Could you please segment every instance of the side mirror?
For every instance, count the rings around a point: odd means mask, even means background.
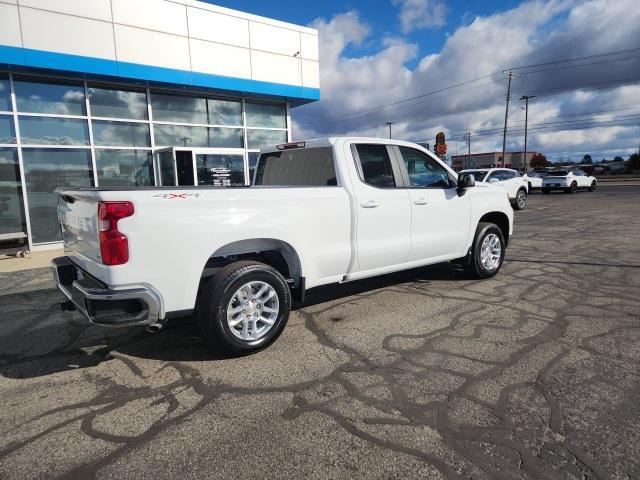
[[[500,181],[496,178],[490,178],[489,183],[497,183]]]
[[[463,173],[458,175],[457,186],[458,195],[461,196],[465,193],[466,189],[475,186],[475,178],[472,174],[468,173]]]

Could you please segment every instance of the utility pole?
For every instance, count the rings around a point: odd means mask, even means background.
[[[507,71],[502,72],[508,75],[508,86],[506,100],[506,104],[503,135],[502,160],[502,167],[505,167],[506,153],[506,146],[507,126],[509,107],[510,98],[511,90],[511,82],[513,77],[519,77],[520,75],[513,73],[511,69]]]
[[[519,100],[525,100],[525,121],[524,140],[524,144],[523,167],[523,172],[525,172],[528,167],[527,156],[527,142],[528,120],[528,111],[529,99],[536,97],[532,96],[523,95]]]
[[[465,168],[471,168],[471,158],[470,160],[471,152],[470,154],[471,147],[470,132],[467,132],[467,167]]]
[[[389,139],[393,138],[392,137],[392,125],[396,122],[386,122],[384,125],[389,127]]]

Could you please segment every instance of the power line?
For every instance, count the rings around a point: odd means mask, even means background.
[[[312,122],[302,122],[299,124],[303,127],[325,123],[330,123],[347,120],[355,116],[359,116],[368,112],[374,111],[398,105],[447,91],[485,79],[497,75],[502,72],[493,72],[493,73],[472,79],[425,93],[416,96],[398,100],[390,103],[369,108],[346,114],[329,117]],[[594,58],[600,58],[608,56],[640,51],[640,47],[635,48],[590,55],[581,57],[577,57],[521,66],[512,68],[511,70],[521,70],[530,68],[579,61]],[[526,74],[536,73],[535,69],[534,71],[522,72]],[[532,92],[523,92],[526,93],[534,93]]]
[[[555,115],[554,118],[562,118],[580,116],[584,115],[607,114],[614,112],[626,111],[640,108],[640,104],[632,106],[623,108],[616,109],[604,110],[585,112],[580,112],[571,114]],[[466,135],[467,130],[459,130],[448,133],[449,138],[462,137]],[[501,128],[496,126],[494,129],[482,130],[483,131],[493,131],[498,132]],[[524,120],[510,122],[513,123],[523,123]],[[590,119],[584,119],[584,121],[588,121]]]

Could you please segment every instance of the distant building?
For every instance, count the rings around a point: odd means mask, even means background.
[[[487,152],[468,155],[455,155],[451,157],[452,161],[452,168],[457,171],[469,168],[486,168],[498,166],[502,167],[502,152]],[[518,170],[529,169],[531,159],[538,152],[532,151],[526,153],[526,162],[524,162],[524,152],[506,152],[505,167]]]

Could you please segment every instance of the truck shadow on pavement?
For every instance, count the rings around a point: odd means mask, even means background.
[[[0,375],[11,379],[44,377],[56,373],[93,367],[117,357],[122,360],[122,355],[164,361],[212,361],[228,359],[233,357],[212,350],[203,342],[195,317],[189,317],[173,320],[158,334],[147,333],[144,327],[109,329],[91,325],[78,314],[60,311],[59,305],[60,295],[55,288],[45,288],[34,291],[0,295],[0,309],[3,313],[0,325]],[[463,271],[449,263],[445,263],[358,281],[315,288],[308,292],[304,304],[294,304],[292,311],[300,311],[320,304],[409,282],[427,288],[431,281],[454,281],[468,279]]]

